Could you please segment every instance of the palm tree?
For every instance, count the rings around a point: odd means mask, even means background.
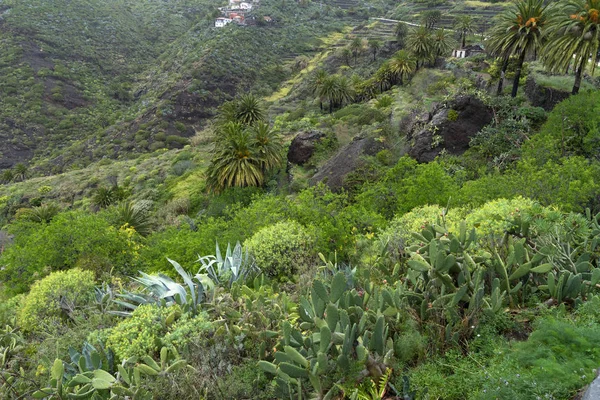
[[[455,42],[451,35],[447,31],[442,28],[435,31],[432,38],[432,43],[433,53],[435,58],[449,54],[455,46]]]
[[[376,57],[378,52],[381,48],[382,47],[382,43],[380,40],[371,38],[373,39],[371,39],[368,40],[368,45],[373,55],[373,61],[376,61]]]
[[[403,78],[407,77],[415,71],[416,67],[416,60],[408,51],[404,50],[400,50],[394,54],[394,55],[387,65],[390,74],[394,82],[398,80],[401,86],[403,83]]]
[[[14,168],[13,179],[16,181],[22,181],[26,180],[29,174],[29,172],[28,168],[25,164],[21,163],[17,163]]]
[[[343,47],[341,51],[341,55],[344,59],[345,64],[348,66],[350,66],[350,58],[352,55],[352,51],[347,47]]]
[[[334,109],[341,106],[346,102],[352,101],[353,91],[350,83],[347,78],[336,74],[328,77],[321,86],[318,94],[319,98],[326,99],[329,104],[329,113],[332,113]]]
[[[262,107],[258,98],[251,94],[243,94],[239,99],[237,103],[237,111],[236,120],[246,126],[251,126],[258,122],[263,121],[265,117],[265,113]]]
[[[328,76],[327,72],[323,69],[319,69],[315,73],[310,85],[311,91],[313,95],[318,96],[321,90],[321,88]],[[319,101],[321,112],[323,109],[323,104],[324,98],[319,95]]]
[[[389,89],[394,83],[394,75],[391,69],[390,65],[390,61],[387,61],[378,69],[374,75],[374,80],[378,83],[380,92],[383,92]]]
[[[409,50],[411,50],[416,57],[417,61],[417,70],[419,66],[419,61],[425,62],[425,60],[430,60],[432,57],[433,49],[433,45],[430,30],[426,27],[422,26],[412,30],[409,34],[407,38],[407,46]]]
[[[404,47],[404,43],[409,30],[408,31],[408,26],[404,23],[403,22],[399,22],[396,26],[395,31],[396,38],[397,40],[397,44],[399,48],[403,48]]]
[[[216,143],[215,153],[212,162],[207,171],[207,184],[210,190],[219,192],[228,187],[232,187],[261,186],[264,181],[264,175],[261,169],[261,157],[253,146],[254,140],[248,131],[244,129],[240,124],[228,123],[224,128],[225,137]]]
[[[580,88],[582,76],[587,64],[591,61],[592,75],[597,64],[600,41],[600,0],[574,0],[567,3],[550,17],[548,32],[549,40],[543,50],[542,59],[549,70],[557,72],[563,72],[568,69],[572,62],[575,66],[575,81],[571,94],[577,94]]]
[[[459,32],[460,36],[461,44],[461,48],[465,48],[466,44],[466,39],[468,35],[474,32],[473,19],[470,15],[461,15],[456,18],[454,25],[454,29]]]
[[[283,149],[280,138],[278,136],[273,130],[271,130],[268,124],[264,122],[259,122],[253,127],[252,132],[254,141],[253,145],[260,158],[261,169],[264,171],[280,166],[283,161],[282,155]]]
[[[430,11],[426,11],[422,16],[421,19],[426,28],[430,29],[434,29],[435,25],[438,23],[442,16],[442,15],[441,11],[437,10],[428,10]]]
[[[488,43],[488,47],[492,54],[505,58],[514,55],[519,55],[511,96],[516,98],[523,64],[527,54],[536,53],[542,48],[544,39],[543,30],[547,23],[547,7],[544,3],[544,0],[518,0],[512,6],[498,16],[496,23],[491,32],[491,38]]]
[[[343,103],[350,103],[353,99],[354,94],[354,90],[350,81],[346,76],[341,75],[337,75],[336,80],[336,104],[339,108],[345,104]]]
[[[357,61],[357,57],[360,52],[362,52],[363,46],[364,48],[362,39],[355,37],[351,42],[349,46],[350,49],[354,58],[354,64],[356,65]]]
[[[231,122],[234,123],[240,123],[243,125],[250,126],[265,119],[265,112],[260,103],[260,100],[255,96],[251,94],[245,94],[233,100],[223,103],[219,108],[218,120],[221,125],[224,125]]]

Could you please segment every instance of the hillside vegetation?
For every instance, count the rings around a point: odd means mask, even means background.
[[[333,399],[489,400],[577,399],[596,377],[600,358],[600,235],[599,84],[594,66],[600,38],[596,0],[546,6],[538,0],[521,0],[514,4],[465,1],[391,4],[377,1],[334,0],[323,3],[262,0],[247,17],[248,25],[213,28],[220,4],[197,1],[0,1],[0,70],[7,79],[0,80],[0,299],[0,397],[8,399]],[[450,56],[456,49],[472,52],[465,59]]]

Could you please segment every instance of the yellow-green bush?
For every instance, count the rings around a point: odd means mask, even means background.
[[[79,309],[89,304],[94,298],[94,275],[92,271],[83,271],[78,269],[54,272],[33,284],[30,291],[26,296],[18,315],[18,322],[24,331],[34,332],[45,331],[62,323],[63,312],[60,305],[61,300],[74,309]]]
[[[159,350],[161,343],[161,337],[167,332],[166,319],[171,313],[180,311],[178,306],[172,307],[162,307],[155,305],[141,305],[134,311],[130,317],[122,321],[108,331],[105,345],[112,350],[118,359],[123,360],[133,356],[151,355]]]
[[[192,317],[190,314],[185,314],[169,327],[169,332],[164,336],[163,345],[168,347],[172,346],[179,350],[183,349],[188,343],[203,332],[209,330],[212,326],[206,314],[202,313]]]
[[[476,209],[467,215],[465,219],[469,228],[475,227],[480,236],[495,235],[501,235],[506,231],[512,229],[517,218],[527,218],[533,214],[540,214],[544,212],[544,208],[532,200],[521,197],[508,200],[506,199],[499,199],[491,201]]]
[[[282,280],[288,279],[301,268],[309,266],[313,260],[313,255],[311,250],[312,240],[304,227],[295,221],[290,220],[282,222],[263,228],[253,235],[250,239],[246,240],[244,244],[254,257],[257,265],[263,273],[271,277]]]
[[[14,325],[13,319],[17,317],[21,305],[26,295],[21,294],[12,297],[6,300],[0,300],[0,326],[10,325]]]
[[[156,305],[141,305],[132,313],[131,317],[123,320],[115,326],[109,329],[95,332],[89,336],[88,341],[93,343],[102,342],[115,353],[118,359],[123,360],[133,356],[153,355],[163,346],[173,347],[180,350],[186,346],[189,340],[193,340],[196,336],[209,329],[211,325],[205,313],[194,316],[190,314],[182,314],[181,308],[177,305],[170,307],[163,307]]]

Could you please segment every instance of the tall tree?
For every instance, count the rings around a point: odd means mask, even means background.
[[[258,98],[251,94],[244,94],[239,98],[237,106],[237,111],[236,120],[244,125],[251,126],[259,122],[264,121],[265,117],[265,112],[260,103]]]
[[[432,36],[432,46],[433,54],[435,58],[447,55],[451,53],[456,44],[454,39],[450,33],[446,30],[442,28],[435,31]]]
[[[358,56],[362,51],[364,47],[363,42],[363,40],[357,37],[355,37],[351,42],[349,46],[350,49],[354,58],[354,64],[356,65]]]
[[[396,26],[395,29],[395,33],[398,47],[403,48],[405,44],[406,37],[409,32],[408,25],[403,22],[399,22]]]
[[[425,12],[424,12],[422,16],[421,17],[422,23],[429,29],[434,29],[436,24],[440,21],[442,15],[441,11],[437,10],[429,10]]]
[[[240,124],[229,122],[223,126],[219,141],[215,145],[215,154],[211,163],[207,171],[208,176],[207,181],[208,186],[212,191],[219,192],[228,187],[232,187],[261,186],[264,181],[264,175],[261,169],[261,162],[260,157],[253,145],[253,140],[249,132]]]
[[[427,27],[423,26],[411,30],[407,38],[406,44],[409,50],[413,52],[417,60],[417,70],[419,66],[419,61],[425,62],[427,60],[431,60],[433,53],[433,45],[432,41],[431,32]]]
[[[488,46],[491,53],[504,58],[513,55],[517,55],[518,59],[511,96],[516,98],[523,65],[527,54],[535,54],[543,47],[544,33],[543,31],[547,23],[547,7],[544,3],[544,0],[518,0],[497,17],[496,23],[492,29]]]
[[[339,107],[346,103],[351,101],[353,96],[353,91],[352,86],[347,78],[336,74],[334,75],[328,76],[320,87],[317,95],[328,102],[329,109],[329,113],[332,113],[334,109]]]
[[[238,123],[249,126],[264,120],[265,116],[265,112],[258,98],[251,94],[245,94],[233,100],[223,103],[219,108],[218,118],[219,123],[223,125],[229,122]]]
[[[267,123],[263,122],[258,122],[252,129],[253,138],[254,142],[253,145],[260,159],[260,165],[264,172],[280,165],[283,161],[282,157],[283,147],[279,136],[271,129]]]
[[[466,39],[468,35],[474,32],[474,24],[472,16],[468,15],[461,15],[456,18],[454,25],[454,29],[459,32],[460,36],[461,43],[461,47],[464,48],[466,47]]]
[[[416,60],[407,50],[401,50],[396,52],[392,58],[389,62],[387,66],[393,80],[398,82],[402,85],[403,83],[403,79],[411,74],[415,71],[416,67]]]
[[[261,186],[264,182],[266,172],[282,163],[282,146],[280,138],[271,130],[266,122],[258,121],[252,126],[245,126],[240,123],[229,122],[220,126],[219,133],[216,137],[214,155],[207,172],[207,185],[211,191],[219,192],[229,187]]]
[[[575,70],[575,81],[572,90],[572,94],[578,94],[581,84],[582,75],[587,65],[591,63],[592,75],[596,68],[600,43],[600,0],[572,0],[563,4],[553,12],[549,20],[548,35],[549,39],[543,50],[542,59],[547,68],[555,72],[565,72],[573,62]]]
[[[373,39],[368,39],[368,44],[372,54],[373,54],[373,61],[376,61],[377,54],[379,50],[380,50],[382,46],[382,42],[380,40],[371,38]]]
[[[322,69],[318,69],[315,73],[310,85],[311,90],[312,94],[319,97],[319,101],[321,112],[323,109],[323,104],[324,98],[319,95],[322,86],[326,80],[328,76],[327,72]]]

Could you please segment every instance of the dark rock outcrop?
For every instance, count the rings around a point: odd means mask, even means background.
[[[289,162],[299,165],[302,165],[310,159],[314,153],[316,143],[322,139],[326,135],[319,131],[309,131],[300,133],[294,137],[289,148],[287,156]]]
[[[570,93],[538,85],[531,76],[526,80],[525,92],[526,96],[533,106],[542,108],[547,111],[551,111],[556,105],[570,96]]]
[[[485,126],[491,122],[493,117],[492,111],[480,100],[472,96],[460,96],[455,99],[445,106],[437,104],[430,113],[418,113],[414,114],[401,123],[401,128],[407,135],[411,143],[409,155],[420,162],[430,162],[444,150],[449,154],[460,155],[468,149],[471,138]]]
[[[350,173],[361,167],[364,163],[362,156],[366,155],[373,156],[385,148],[382,143],[372,138],[359,138],[354,139],[352,142],[345,146],[318,171],[311,179],[310,183],[314,185],[320,182],[325,183],[333,191],[339,191],[343,186],[344,178]]]

